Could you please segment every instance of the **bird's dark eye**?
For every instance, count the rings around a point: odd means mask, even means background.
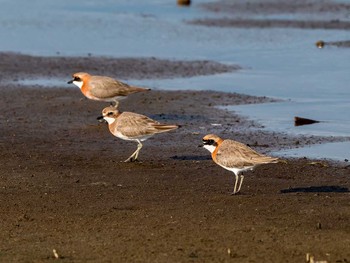
[[[113,112],[109,112],[108,111],[107,116],[112,116],[113,114]]]
[[[74,81],[80,81],[82,80],[78,77],[74,77]]]
[[[203,140],[203,144],[206,145],[214,145],[215,143],[215,141],[213,140]]]

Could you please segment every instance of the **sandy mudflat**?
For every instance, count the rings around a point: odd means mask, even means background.
[[[345,2],[339,2],[327,0],[318,1],[316,0],[298,0],[294,1],[282,0],[260,1],[237,1],[221,0],[219,1],[204,3],[200,5],[203,9],[219,14],[223,14],[226,16],[219,18],[210,18],[198,19],[187,22],[194,24],[206,26],[225,27],[252,28],[289,28],[312,29],[347,30],[350,28],[350,24],[347,18],[350,8],[350,4]],[[299,14],[299,18],[290,19],[289,14],[294,16]],[[281,18],[272,17],[275,15],[282,15]],[[254,15],[258,15],[258,18],[254,17]],[[314,15],[318,15],[317,19]],[[311,16],[315,17],[310,19]]]
[[[336,164],[324,162],[313,164],[308,159],[288,160],[287,164],[266,165],[246,174],[241,194],[233,197],[228,194],[232,189],[232,175],[212,162],[207,151],[198,147],[204,134],[215,133],[250,144],[259,151],[268,152],[274,149],[294,147],[298,145],[322,142],[324,138],[312,137],[293,138],[282,134],[262,132],[249,129],[258,125],[231,113],[216,109],[215,105],[266,102],[268,98],[213,92],[171,91],[156,91],[132,96],[121,103],[121,109],[141,113],[163,122],[180,124],[183,128],[151,138],[145,143],[140,155],[141,163],[122,163],[136,147],[135,143],[114,138],[109,132],[106,125],[97,122],[96,118],[107,104],[86,100],[76,87],[59,88],[25,87],[7,81],[28,78],[35,79],[46,75],[68,81],[71,73],[82,69],[86,61],[96,60],[93,67],[84,70],[124,78],[153,78],[199,75],[235,70],[221,64],[199,61],[192,63],[177,62],[149,59],[61,58],[30,57],[13,54],[1,54],[0,68],[2,73],[0,81],[1,96],[0,163],[0,209],[1,213],[0,240],[0,262],[57,262],[52,251],[56,249],[61,262],[304,262],[306,253],[310,253],[318,259],[333,262],[350,262],[350,208],[349,204],[350,168],[346,163]]]

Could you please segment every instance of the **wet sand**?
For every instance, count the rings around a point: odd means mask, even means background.
[[[219,1],[204,3],[200,5],[204,10],[219,14],[224,14],[224,17],[198,19],[186,22],[192,24],[215,27],[250,28],[287,28],[310,29],[345,30],[350,29],[350,24],[347,17],[350,9],[350,4],[337,2],[328,0],[317,1],[313,0],[281,1],[232,1],[223,0]],[[275,15],[283,15],[279,18],[273,17]],[[289,16],[295,16],[292,20]]]
[[[240,1],[221,0],[217,1],[214,1],[201,4],[201,7],[212,12],[229,14],[234,15],[264,15],[279,14],[277,15],[286,14],[308,14],[319,15],[325,19],[324,15],[335,14],[339,16],[346,16],[350,10],[350,4],[345,2],[328,0],[296,0],[292,2],[287,0],[280,0],[258,1],[253,0],[247,1]]]
[[[77,87],[49,88],[34,86],[25,87],[6,81],[30,77],[34,79],[46,75],[68,81],[73,70],[83,67],[85,62],[96,58],[61,58],[58,66],[56,58],[32,57],[10,54],[1,54],[9,58],[2,60],[0,67],[3,74],[1,80],[0,179],[1,211],[0,262],[55,262],[54,248],[61,262],[304,262],[306,253],[311,253],[317,259],[332,262],[350,262],[349,182],[350,166],[346,163],[316,162],[306,159],[294,159],[284,163],[262,166],[247,174],[240,194],[232,197],[233,175],[214,164],[206,150],[198,147],[204,134],[213,133],[249,144],[255,149],[263,152],[330,140],[317,137],[290,137],[283,134],[261,132],[258,125],[241,117],[214,107],[220,105],[268,102],[269,98],[215,92],[154,90],[143,94],[136,94],[121,102],[121,110],[141,113],[163,122],[183,125],[179,130],[156,136],[145,142],[140,154],[141,163],[122,163],[136,148],[136,144],[115,138],[109,132],[106,124],[97,122],[96,118],[106,104],[85,99]],[[202,74],[203,64],[215,65],[206,74],[214,73],[219,68],[227,68],[223,65],[207,62],[187,62],[188,68],[177,68],[178,62],[164,61],[126,60],[97,58],[109,75],[120,74],[123,78],[166,77],[169,71],[178,76]],[[142,74],[139,65],[145,68]]]
[[[350,22],[344,21],[316,21],[300,20],[290,21],[286,19],[266,19],[262,20],[260,19],[222,18],[215,18],[211,19],[199,19],[188,22],[191,24],[208,26],[217,27],[226,27],[249,28],[295,28],[312,29],[345,30],[350,30]]]

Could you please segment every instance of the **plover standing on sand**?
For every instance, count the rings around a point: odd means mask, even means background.
[[[105,119],[108,123],[109,129],[112,134],[117,137],[124,140],[136,141],[138,143],[136,151],[127,159],[126,158],[125,162],[129,162],[136,161],[138,157],[140,151],[143,146],[141,142],[146,140],[156,134],[170,131],[175,129],[179,127],[178,125],[174,125],[162,124],[143,115],[131,112],[120,112],[114,107],[111,106],[104,109],[103,108],[102,115],[99,119]]]
[[[259,153],[255,151],[249,147],[239,142],[233,140],[227,139],[224,140],[213,134],[209,134],[203,137],[203,147],[210,151],[213,161],[220,166],[227,170],[232,171],[235,175],[235,182],[234,189],[232,194],[237,194],[240,190],[243,182],[244,176],[239,173],[249,170],[253,170],[256,166],[264,164],[272,163],[276,163],[280,160],[278,158],[270,157]],[[239,176],[240,174],[240,182],[238,186]]]
[[[72,75],[73,79],[67,82],[69,84],[73,84],[79,87],[82,93],[88,98],[92,100],[111,102],[115,102],[115,108],[117,108],[120,100],[125,98],[130,94],[147,91],[151,89],[132,86],[107,76],[94,76],[84,72],[79,72]]]

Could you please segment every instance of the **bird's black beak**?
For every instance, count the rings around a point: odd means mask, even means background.
[[[202,147],[201,148],[205,145],[200,144],[202,145],[198,145],[198,147]]]
[[[99,120],[99,121],[103,119],[104,117],[103,116],[99,116],[98,118],[97,116],[97,120]]]
[[[74,80],[73,79],[69,81],[68,80],[67,84],[72,84]]]

